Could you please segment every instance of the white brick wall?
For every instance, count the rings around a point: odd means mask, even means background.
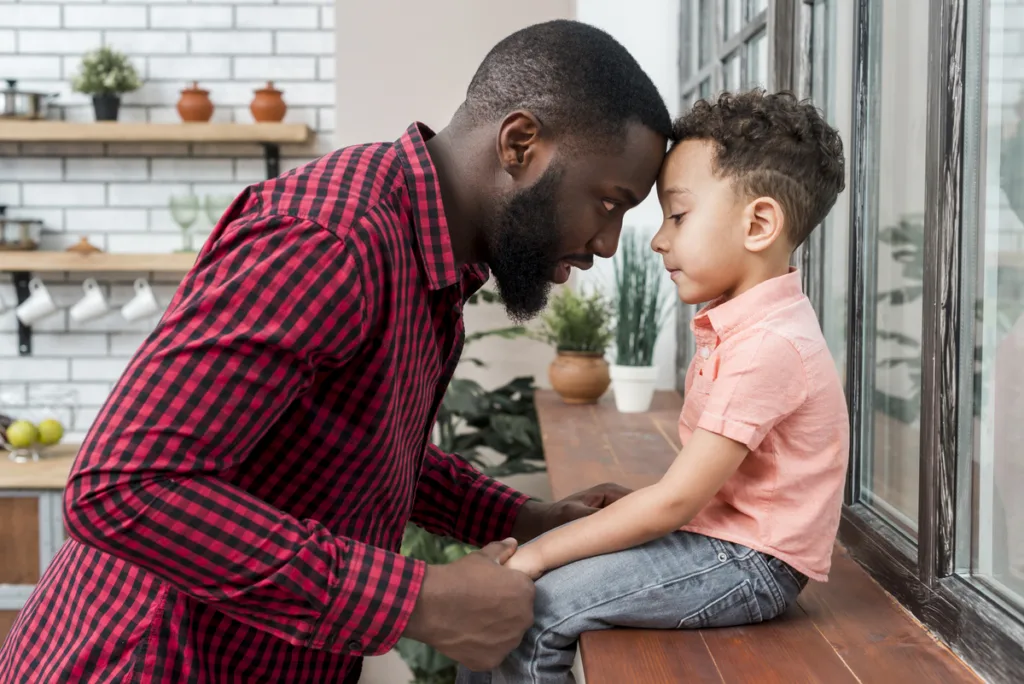
[[[313,145],[283,147],[282,169],[291,168],[331,149],[335,114],[333,4],[325,0],[0,0],[0,79],[17,78],[21,88],[59,93],[58,116],[70,121],[92,121],[91,100],[72,91],[69,84],[85,51],[106,43],[130,55],[145,82],[142,90],[124,96],[120,118],[124,121],[174,122],[180,120],[175,108],[181,89],[195,80],[212,94],[215,121],[252,122],[248,107],[255,89],[273,79],[290,107],[285,121],[306,123],[318,132]],[[181,247],[181,236],[167,209],[169,195],[191,190],[201,198],[207,194],[236,194],[247,184],[263,179],[265,170],[259,145],[198,145],[4,144],[0,146],[0,203],[8,206],[8,215],[42,219],[45,223],[44,248],[63,249],[83,236],[109,252],[169,252]],[[157,317],[129,324],[116,309],[132,296],[131,280],[144,274],[97,276],[116,310],[100,319],[82,323],[71,321],[65,310],[35,325],[32,357],[17,356],[16,320],[12,311],[0,313],[0,411],[14,413],[50,404],[53,396],[75,391],[77,405],[58,409],[60,417],[68,421],[69,439],[81,439],[134,351],[149,332]],[[82,295],[81,275],[40,274],[62,309],[70,306]],[[175,289],[172,277],[152,277],[157,298],[165,304]],[[0,298],[12,304],[15,296],[9,277],[0,276]],[[209,221],[201,211],[196,240],[209,231]]]

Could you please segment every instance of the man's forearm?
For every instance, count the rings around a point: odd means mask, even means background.
[[[414,506],[412,521],[431,532],[451,537],[475,546],[482,546],[490,542],[513,536],[516,523],[520,518],[520,511],[528,497],[505,485],[484,475],[460,458],[444,452],[431,444],[425,453]]]

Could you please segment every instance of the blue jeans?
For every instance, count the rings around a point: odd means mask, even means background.
[[[619,627],[658,629],[686,629],[745,625],[772,619],[786,611],[806,584],[807,578],[776,558],[736,544],[688,532],[676,532],[657,540],[617,553],[590,558],[556,569],[536,582],[535,623],[521,643],[496,670],[477,674],[460,667],[457,684],[564,684],[575,681],[571,671],[579,636],[584,632]]]

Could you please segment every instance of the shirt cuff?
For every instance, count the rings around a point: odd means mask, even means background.
[[[759,445],[764,438],[764,434],[754,426],[749,424],[732,420],[705,412],[701,416],[697,424],[697,428],[726,438],[742,444],[752,451]]]
[[[529,497],[497,481],[482,475],[476,482],[471,485],[464,499],[458,522],[459,528],[459,537],[474,546],[481,547],[491,542],[505,539],[511,536],[516,519],[523,505],[529,501]]]
[[[424,579],[426,566],[423,562],[363,543],[348,541],[341,557],[346,558],[333,598],[311,640],[309,647],[356,656],[373,656],[385,654],[392,649],[404,632],[417,600]]]

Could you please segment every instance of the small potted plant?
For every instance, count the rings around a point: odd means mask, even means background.
[[[127,56],[109,47],[105,46],[85,54],[72,84],[74,90],[92,96],[96,121],[117,121],[121,96],[125,93],[134,91],[141,87],[141,81],[135,68]]]
[[[651,404],[657,379],[657,372],[653,359],[656,342],[670,311],[669,289],[665,285],[666,279],[663,265],[657,253],[650,249],[648,237],[638,231],[624,232],[622,243],[614,261],[616,289],[615,302],[615,362],[611,368],[611,377],[616,405],[621,413],[647,412]]]
[[[556,348],[557,355],[549,368],[549,377],[552,387],[567,404],[594,404],[605,393],[610,383],[609,367],[604,355],[612,336],[610,329],[611,309],[605,298],[598,292],[583,296],[566,287],[553,299],[543,316],[538,337]]]

